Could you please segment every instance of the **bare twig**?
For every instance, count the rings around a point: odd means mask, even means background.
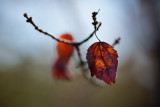
[[[96,33],[97,25],[99,22],[98,22],[96,17],[100,10],[99,8],[98,12],[93,12],[92,15],[93,22],[91,23],[94,25],[95,33],[96,38],[100,41],[98,42],[101,42]]]
[[[78,43],[80,45],[87,41],[93,36],[95,32],[99,30],[99,27],[103,24],[100,22],[97,27],[96,30],[93,31],[89,36],[90,37],[88,37],[82,41]]]
[[[49,36],[55,40],[59,42],[61,42],[69,44],[76,46],[80,46],[81,45],[90,39],[94,34],[98,29],[99,31],[99,27],[101,26],[101,23],[99,23],[97,29],[96,29],[85,39],[80,42],[71,42],[69,41],[56,38],[55,36],[49,33],[44,31],[41,29],[33,22],[32,17],[28,17],[27,13],[24,13],[24,17],[28,20],[25,21],[33,25],[35,29],[41,33],[42,33]]]
[[[82,67],[85,63],[82,59],[79,47],[76,47],[76,48],[78,55],[78,56],[80,60],[80,65],[82,65]]]
[[[28,17],[27,13],[24,13],[24,17],[28,20],[25,21],[31,24],[32,25],[33,25],[34,28],[41,33],[45,34],[45,35],[49,36],[58,42],[61,42],[73,45],[73,47],[74,45],[77,51],[78,55],[78,56],[80,60],[80,66],[82,66],[82,67],[86,64],[82,59],[79,47],[81,45],[90,39],[94,34],[94,32],[95,34],[97,30],[98,32],[100,25],[101,27],[101,23],[98,24],[98,23],[96,23],[96,25],[99,24],[98,25],[91,34],[85,39],[80,42],[73,42],[66,40],[59,39],[57,38],[53,35],[49,33],[44,31],[41,29],[33,22],[32,17]]]

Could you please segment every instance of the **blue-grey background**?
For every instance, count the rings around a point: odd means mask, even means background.
[[[107,107],[105,106],[114,107],[140,107],[144,106],[145,107],[153,105],[154,103],[156,80],[156,66],[152,50],[155,45],[156,32],[157,32],[155,20],[158,16],[153,16],[154,12],[153,7],[156,7],[157,12],[159,13],[159,2],[154,0],[153,4],[143,0],[0,0],[0,107],[60,107],[64,106],[73,107],[86,107],[90,106],[97,107]],[[64,33],[69,33],[73,35],[75,41],[80,41],[87,37],[94,29],[92,25],[92,12],[101,9],[96,19],[102,23],[102,25],[97,33],[98,37],[103,41],[112,44],[116,38],[121,37],[120,44],[115,46],[115,48],[118,52],[119,56],[119,65],[117,74],[116,83],[111,86],[102,86],[104,87],[95,86],[82,77],[80,68],[76,68],[79,62],[76,51],[70,61],[69,68],[74,74],[74,79],[71,81],[63,81],[57,82],[52,78],[51,69],[52,65],[56,59],[57,54],[56,51],[56,44],[57,42],[49,37],[38,32],[29,24],[23,16],[24,13],[28,13],[28,16],[32,16],[35,23],[44,30],[58,37]],[[96,37],[92,37],[88,42],[85,43],[80,47],[84,61],[88,46],[97,41]]]

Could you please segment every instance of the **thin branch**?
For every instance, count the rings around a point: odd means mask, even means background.
[[[88,37],[82,41],[78,43],[80,45],[87,41],[93,36],[95,32],[99,30],[99,29],[102,24],[100,21],[96,29],[96,30],[93,31],[89,36],[90,37]]]
[[[98,31],[101,25],[102,24],[97,22],[96,25],[98,24],[98,25],[90,35],[85,39],[80,42],[71,42],[67,40],[64,40],[56,38],[55,36],[49,33],[44,31],[41,29],[33,22],[32,17],[28,17],[27,13],[24,13],[24,17],[28,20],[25,21],[29,23],[32,25],[33,25],[34,28],[41,33],[45,34],[45,35],[49,36],[58,42],[61,42],[73,45],[73,47],[74,45],[77,51],[78,56],[80,60],[80,66],[82,66],[82,67],[86,64],[82,59],[80,51],[79,46],[88,41],[94,34],[94,32],[95,34],[97,30]]]
[[[49,33],[44,31],[41,29],[33,22],[32,17],[28,17],[27,13],[24,13],[24,17],[28,20],[25,21],[27,22],[34,26],[35,29],[41,33],[45,34],[45,35],[49,36],[55,40],[59,42],[61,42],[69,44],[76,46],[79,46],[90,39],[94,34],[97,30],[98,32],[100,25],[101,27],[101,23],[99,23],[97,29],[96,29],[85,39],[80,42],[71,42],[67,40],[64,40],[56,38],[55,36]]]
[[[78,56],[80,60],[80,64],[82,67],[85,63],[82,59],[79,47],[77,45],[76,49],[78,54]]]

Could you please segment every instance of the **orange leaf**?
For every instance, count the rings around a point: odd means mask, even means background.
[[[53,74],[53,77],[57,79],[69,79],[70,77],[67,71],[67,65],[69,60],[72,55],[74,50],[74,46],[72,45],[60,42],[58,42],[57,46],[58,54],[58,58],[53,66],[52,70]],[[60,36],[60,39],[66,40],[73,41],[72,35],[68,34],[64,34]]]
[[[74,47],[73,45],[68,44],[60,42],[58,42],[57,48],[59,57],[60,57],[66,60],[70,60],[69,59],[73,53]],[[64,34],[60,36],[60,39],[66,40],[73,41],[72,35],[68,34]]]
[[[86,56],[88,63],[89,68],[91,72],[91,76],[95,76],[94,75],[99,79],[102,80],[108,84],[115,83],[116,71],[117,73],[118,59],[117,61],[118,56],[117,52],[112,46],[107,43],[103,42],[97,42],[93,44],[88,48],[87,56]]]

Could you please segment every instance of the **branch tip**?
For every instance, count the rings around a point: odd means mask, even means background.
[[[25,14],[24,12],[24,17],[28,17],[26,12]]]
[[[114,46],[120,43],[121,38],[119,36],[114,42],[112,46]]]

